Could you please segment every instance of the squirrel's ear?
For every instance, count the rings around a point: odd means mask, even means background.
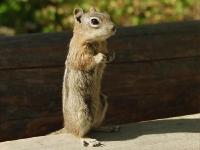
[[[83,9],[79,8],[75,8],[74,11],[74,16],[75,20],[79,22],[80,24],[81,22],[81,18],[83,14],[84,14]]]
[[[91,7],[90,10],[90,12],[96,12],[96,11],[95,7]]]

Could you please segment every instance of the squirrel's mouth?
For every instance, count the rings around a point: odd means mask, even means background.
[[[116,26],[114,29],[113,28],[111,32],[113,33],[110,35],[114,35],[116,32]]]
[[[113,26],[111,30],[115,33],[116,31],[116,26]]]

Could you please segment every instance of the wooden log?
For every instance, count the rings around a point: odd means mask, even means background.
[[[118,124],[130,122],[182,115],[200,112],[200,56],[200,48],[199,44],[200,40],[200,22],[195,22],[164,24],[131,28],[121,28],[116,36],[110,40],[110,48],[115,49],[117,53],[117,57],[116,61],[108,66],[105,73],[103,84],[103,90],[109,97],[109,108],[105,122],[107,124]],[[52,33],[48,34],[38,34],[13,37],[7,37],[0,40],[0,137],[0,141],[8,140],[45,134],[62,127],[61,98],[62,79],[64,70],[63,66],[67,51],[66,45],[70,37],[70,33]]]
[[[106,124],[117,124],[121,123],[166,117],[199,112],[200,108],[199,94],[200,90],[200,71],[199,66],[200,62],[200,58],[195,60],[191,58],[178,60],[148,63],[130,64],[114,64],[108,66],[105,76],[104,85],[103,85],[105,93],[109,96],[109,101],[110,105],[106,120]],[[0,140],[21,137],[27,137],[47,133],[57,128],[62,128],[61,99],[61,93],[62,77],[63,67],[60,68],[31,69],[11,70],[9,74],[7,70],[1,71],[0,70],[1,82],[0,88],[3,94],[0,99],[1,104],[0,123],[0,130],[3,135]]]
[[[114,37],[110,39],[110,48],[116,51],[117,55],[115,63],[130,62],[150,61],[164,59],[172,59],[190,57],[196,56],[200,56],[200,49],[199,45],[200,41],[200,21],[193,21],[195,22],[161,24],[155,25],[150,25],[138,27],[120,28],[117,33]],[[0,40],[0,69],[19,68],[35,67],[58,66],[63,66],[67,53],[67,48],[69,41],[71,37],[71,32],[64,32],[62,33],[57,33],[39,34],[27,35],[12,37],[5,37]]]

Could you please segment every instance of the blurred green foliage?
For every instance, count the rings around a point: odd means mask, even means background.
[[[153,23],[175,21],[200,19],[200,0],[94,0],[83,0],[85,1],[77,0],[0,0],[0,33],[3,34],[8,34],[8,35],[25,33],[44,32],[49,32],[60,31],[65,30],[72,27],[73,23],[73,19],[72,12],[75,7],[81,7],[86,10],[93,6],[95,6],[99,10],[108,12],[116,23],[121,26],[127,26]]]

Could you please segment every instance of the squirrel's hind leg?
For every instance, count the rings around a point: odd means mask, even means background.
[[[121,129],[120,128],[119,126],[100,126],[104,119],[107,111],[108,106],[107,97],[105,94],[101,93],[100,97],[101,101],[103,107],[101,117],[98,125],[94,128],[93,127],[93,131],[102,132],[117,132]]]

